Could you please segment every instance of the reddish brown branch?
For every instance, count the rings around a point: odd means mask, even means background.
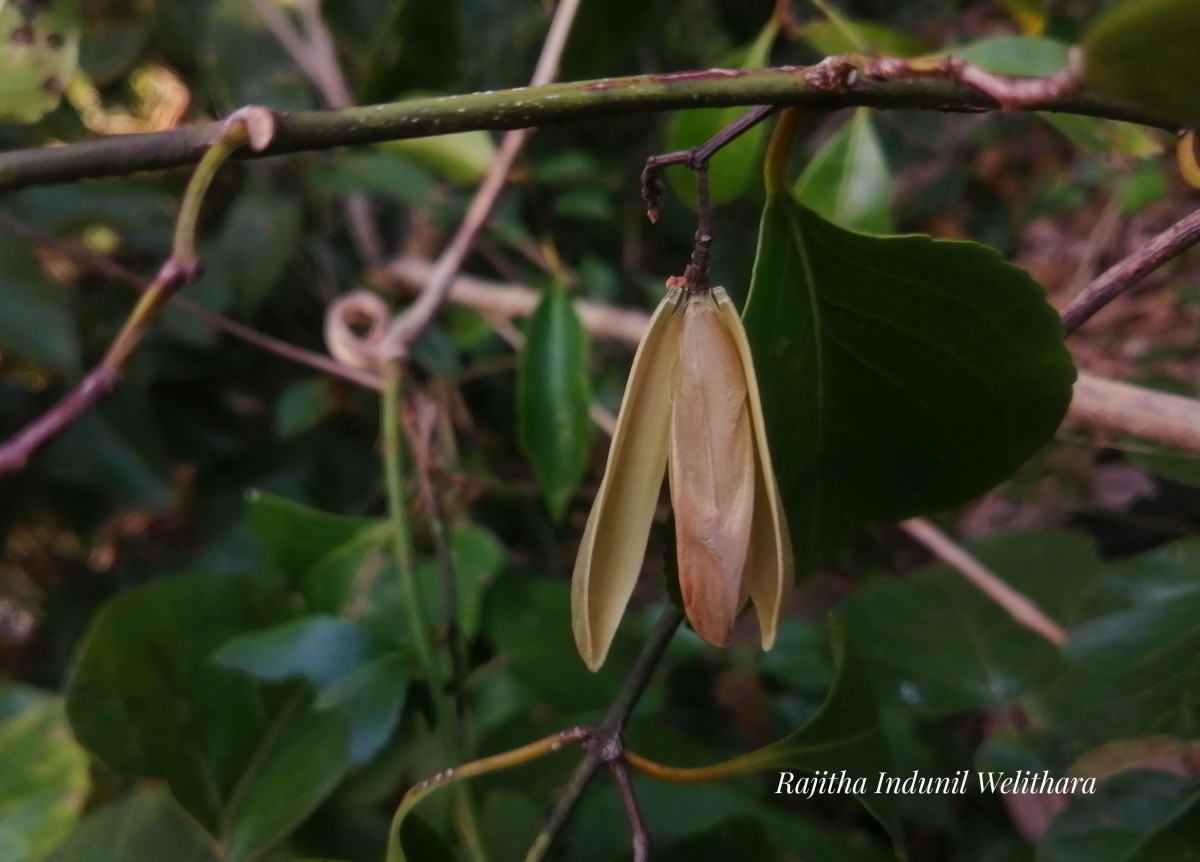
[[[1078,295],[1073,299],[1061,315],[1066,331],[1070,334],[1107,304],[1146,275],[1173,258],[1179,256],[1200,241],[1200,210],[1197,210],[1165,230],[1148,243],[1107,270],[1095,279]]]

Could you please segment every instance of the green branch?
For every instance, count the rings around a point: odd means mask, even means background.
[[[998,109],[996,100],[950,76],[924,78],[896,77],[879,80],[864,75],[835,87],[808,72],[817,67],[780,67],[754,70],[708,70],[586,81],[416,100],[336,110],[277,114],[273,140],[259,152],[241,154],[246,157],[267,156],[480,129],[496,130],[554,125],[612,116],[703,107],[768,104],[830,110],[852,106],[974,112]],[[0,153],[0,192],[26,187],[191,164],[201,157],[221,128],[220,122],[159,133],[116,136],[59,146]],[[1083,91],[1030,103],[1023,108],[1089,115],[1175,129],[1171,123]]]

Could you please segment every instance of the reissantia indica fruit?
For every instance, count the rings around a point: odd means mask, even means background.
[[[715,646],[726,646],[739,611],[748,597],[756,609],[764,650],[772,647],[783,599],[793,577],[792,549],[769,455],[758,389],[747,338],[738,314],[722,287],[690,292],[672,286],[654,314],[636,353],[611,445],[604,477],[586,527],[573,574],[572,611],[575,640],[585,662],[593,671],[602,666],[640,571],[664,474],[669,469],[680,585],[686,616],[699,636]]]

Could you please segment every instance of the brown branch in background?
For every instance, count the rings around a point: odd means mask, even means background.
[[[320,14],[320,0],[300,0],[297,10],[305,32],[301,34],[292,26],[274,0],[251,0],[252,4],[272,34],[292,60],[318,91],[327,107],[336,109],[350,108],[354,102],[337,58],[333,37]],[[385,256],[384,245],[376,224],[368,196],[359,191],[344,195],[343,202],[350,233],[362,258],[369,264],[379,263]]]
[[[525,284],[497,282],[468,275],[459,275],[450,285],[447,295],[448,301],[488,314],[507,318],[531,316],[541,298],[540,292]],[[585,328],[598,338],[610,338],[637,345],[640,341],[650,318],[643,310],[618,308],[601,303],[580,299],[572,301],[574,308]],[[422,292],[428,283],[433,264],[427,260],[411,257],[402,257],[390,261],[386,267],[372,274],[373,284],[384,288],[397,287],[416,293]]]
[[[1113,266],[1096,278],[1068,304],[1061,316],[1068,334],[1074,331],[1107,304],[1146,275],[1170,260],[1182,254],[1200,241],[1200,209],[1182,219],[1155,237],[1149,242]]]
[[[268,145],[274,132],[274,116],[268,109],[254,107],[240,109],[226,121],[198,165],[184,194],[175,228],[171,254],[154,280],[143,293],[98,365],[69,393],[46,412],[0,446],[0,475],[22,468],[34,452],[58,434],[115,388],[129,357],[140,343],[148,327],[175,291],[198,278],[202,270],[196,251],[196,234],[200,207],[216,172],[234,151],[243,146],[260,149]]]
[[[1200,454],[1200,400],[1151,389],[1105,378],[1081,370],[1074,386],[1074,394],[1069,416],[1091,427],[1139,437],[1174,449]]]
[[[381,380],[377,374],[340,363],[326,355],[300,347],[261,333],[251,327],[224,316],[180,295],[171,295],[168,300],[168,305],[209,327],[284,359],[368,388],[381,389]],[[32,245],[45,249],[83,269],[94,272],[112,281],[123,282],[140,291],[146,291],[149,286],[137,273],[76,243],[66,242],[34,230],[6,213],[0,212],[0,228]]]
[[[925,518],[912,518],[899,523],[900,528],[915,540],[959,572],[973,585],[999,606],[1020,625],[1032,631],[1055,646],[1060,646],[1067,639],[1064,630],[1043,612],[1033,601],[993,573]]]

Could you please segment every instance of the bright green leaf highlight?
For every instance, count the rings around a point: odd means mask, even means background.
[[[435,171],[450,182],[462,185],[475,183],[485,174],[495,157],[496,147],[490,135],[482,130],[455,134],[405,139],[385,142],[376,146],[384,151]]]
[[[63,839],[74,823],[84,803],[89,783],[88,756],[72,737],[59,699],[53,698],[34,705],[0,723],[0,819],[0,862],[36,862]]]
[[[587,335],[561,285],[553,285],[547,289],[530,322],[518,372],[518,434],[522,449],[532,464],[552,516],[560,520],[587,466],[592,430],[589,414],[591,395],[586,370],[588,348]]]
[[[828,220],[845,228],[868,233],[891,233],[894,229],[890,176],[883,149],[873,125],[870,110],[861,107],[853,113],[850,120],[827,141],[809,163],[795,185],[795,195],[798,200]]]
[[[1004,262],[993,250],[973,243],[934,240],[923,236],[873,237],[842,230],[796,203],[786,191],[770,193],[763,213],[757,257],[744,318],[754,354],[773,459],[792,534],[798,571],[803,571],[858,523],[873,519],[895,519],[962,503],[1001,481],[1053,436],[1069,402],[1074,369],[1062,342],[1062,327],[1039,286],[1023,271]]]
[[[77,66],[80,28],[76,0],[60,0],[52,4],[21,4],[12,0],[0,0],[0,122],[32,123],[58,105],[63,91]]]
[[[1196,83],[1200,78],[1200,53],[1195,49],[1200,43],[1200,5],[1193,0],[1126,0],[1122,4],[1098,18],[1083,36],[1084,61],[1083,78],[1087,85],[1099,92],[1175,121],[1187,128],[1200,128],[1200,101],[1196,97]]]

